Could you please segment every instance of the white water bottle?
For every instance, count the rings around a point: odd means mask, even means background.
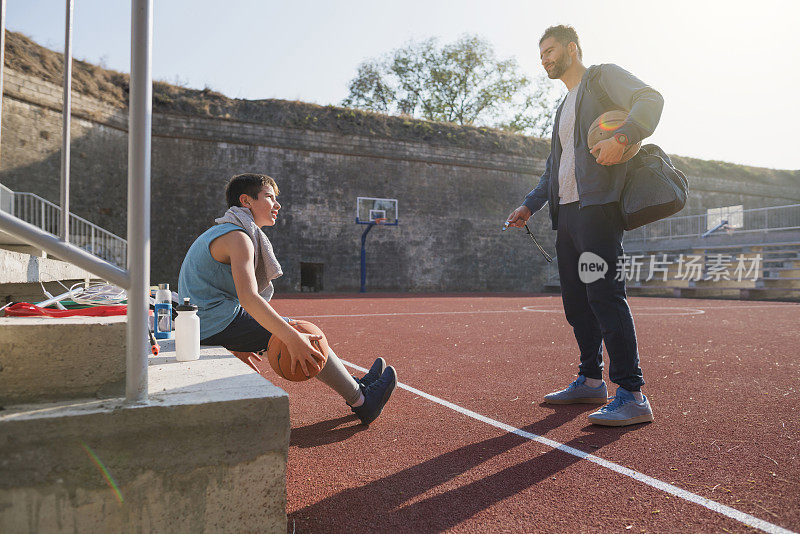
[[[176,360],[182,362],[195,360],[199,359],[200,345],[200,321],[197,315],[198,307],[190,303],[190,298],[184,298],[184,303],[176,307],[177,315],[175,323],[175,340]]]

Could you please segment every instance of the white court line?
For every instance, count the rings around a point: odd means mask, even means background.
[[[704,310],[698,308],[678,307],[637,307],[631,309],[634,316],[675,316],[698,315],[705,314]],[[532,312],[551,313],[559,313],[563,314],[563,308],[541,308],[540,306],[533,305],[529,306],[524,306],[523,310]],[[641,310],[678,310],[673,312],[658,313],[658,311],[651,313]]]
[[[303,318],[339,318],[385,316],[414,316],[437,315],[484,314],[537,312],[542,313],[563,313],[563,308],[555,308],[535,309],[541,306],[531,305],[518,310],[489,310],[455,311],[419,312],[366,313],[353,314],[309,315],[292,315],[292,317]],[[709,310],[732,310],[750,308],[793,308],[800,309],[800,305],[792,304],[768,304],[762,305],[722,306],[684,307],[631,307],[634,316],[684,316],[705,314]],[[641,310],[676,310],[672,312],[660,313],[651,313]]]
[[[523,309],[517,310],[487,310],[483,311],[479,310],[471,311],[453,311],[431,312],[406,312],[384,313],[345,314],[327,315],[292,315],[292,317],[303,318],[336,318],[359,317],[384,316],[404,316],[427,315],[445,315],[468,314],[512,313],[523,313],[527,311]]]
[[[794,532],[751,515],[685,490],[681,488],[602,458],[533,433],[528,432],[482,415],[399,382],[397,386],[414,394],[451,409],[457,412],[505,431],[550,447],[598,465],[648,485],[656,489],[704,507],[750,527],[759,529],[772,534],[796,534]],[[366,372],[369,370],[342,359],[342,363],[361,372]]]
[[[714,310],[718,309],[727,310],[743,309],[764,308],[794,308],[800,310],[800,304],[787,303],[785,304],[767,304],[761,305],[755,304],[751,305],[729,306],[703,306],[702,308],[706,310]]]
[[[540,312],[543,313],[558,313],[563,314],[563,308],[541,309],[534,309],[538,306],[526,306],[521,309],[515,310],[490,310],[456,311],[420,312],[401,312],[379,313],[343,314],[319,315],[291,315],[292,317],[301,318],[338,318],[361,317],[386,316],[413,316],[436,315],[488,314],[498,314]],[[655,307],[650,308],[643,307],[632,309],[634,316],[639,315],[645,315],[649,316],[656,315],[681,316],[688,315],[697,315],[705,313],[702,309],[694,308],[664,307],[661,308]],[[646,309],[657,309],[681,310],[677,312],[665,313],[657,313],[637,312]]]

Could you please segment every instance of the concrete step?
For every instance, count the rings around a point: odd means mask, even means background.
[[[60,281],[68,287],[77,282],[93,280],[95,276],[88,272],[71,264],[58,260],[0,248],[0,306],[9,302],[40,302],[46,299],[39,282],[43,282],[45,287],[51,294],[56,295],[64,293],[65,289],[55,281]]]
[[[633,286],[626,289],[628,295],[645,296],[676,296],[676,292],[678,292],[683,288],[674,288],[667,286]]]
[[[126,346],[126,317],[114,317],[25,318],[11,317],[0,318],[0,405],[47,400],[59,400],[86,397],[110,397],[124,395]]]
[[[800,278],[779,277],[781,278],[767,278],[759,280],[759,284],[755,287],[773,288],[796,289],[800,289]]]
[[[757,281],[755,281],[751,278],[743,279],[740,281],[735,279],[727,280],[721,278],[719,281],[709,280],[701,280],[694,282],[693,287],[700,289],[700,288],[717,289],[745,289],[755,287],[757,286]]]
[[[800,269],[796,268],[789,268],[777,267],[777,268],[764,269],[764,278],[776,279],[781,277],[796,278],[800,278]]]
[[[289,396],[221,348],[203,348],[200,361],[178,364],[167,350],[165,357],[151,357],[148,404],[127,406],[122,399],[84,399],[58,403],[7,406],[0,414],[0,523],[4,532],[262,532],[286,534],[285,479],[289,439]]]
[[[800,289],[784,288],[779,288],[758,287],[754,288],[741,290],[740,298],[745,299],[775,300],[796,301],[800,300]]]
[[[0,249],[5,249],[41,257],[47,257],[47,254],[42,250],[28,244],[23,240],[17,237],[2,231],[0,231]]]
[[[739,298],[742,291],[746,291],[750,288],[743,289],[734,287],[721,287],[705,286],[703,287],[692,287],[675,289],[674,296],[679,297],[708,298]]]
[[[660,288],[667,287],[671,288],[674,287],[688,287],[692,284],[689,280],[679,279],[681,278],[668,277],[667,281],[665,281],[660,278],[656,278],[648,281],[643,279],[640,283],[632,282],[628,282],[626,287]]]

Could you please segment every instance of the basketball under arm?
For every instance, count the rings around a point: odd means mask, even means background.
[[[601,67],[599,79],[600,84],[612,101],[621,108],[629,111],[628,120],[616,131],[627,135],[630,144],[636,143],[653,134],[658,123],[663,109],[664,101],[660,93],[621,67],[611,64],[605,64]]]

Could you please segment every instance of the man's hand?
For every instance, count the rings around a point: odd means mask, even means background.
[[[590,151],[599,164],[607,166],[620,163],[625,150],[626,146],[620,143],[615,138],[610,138],[596,143]]]
[[[522,228],[532,214],[531,210],[527,207],[523,205],[514,210],[508,217],[507,221],[509,226],[517,227],[518,228]]]
[[[320,340],[324,336],[311,334],[302,333],[292,329],[297,335],[282,341],[284,341],[289,351],[291,361],[290,370],[295,374],[298,364],[306,377],[310,376],[307,366],[313,366],[317,371],[321,370],[326,358],[311,342],[316,340]]]

